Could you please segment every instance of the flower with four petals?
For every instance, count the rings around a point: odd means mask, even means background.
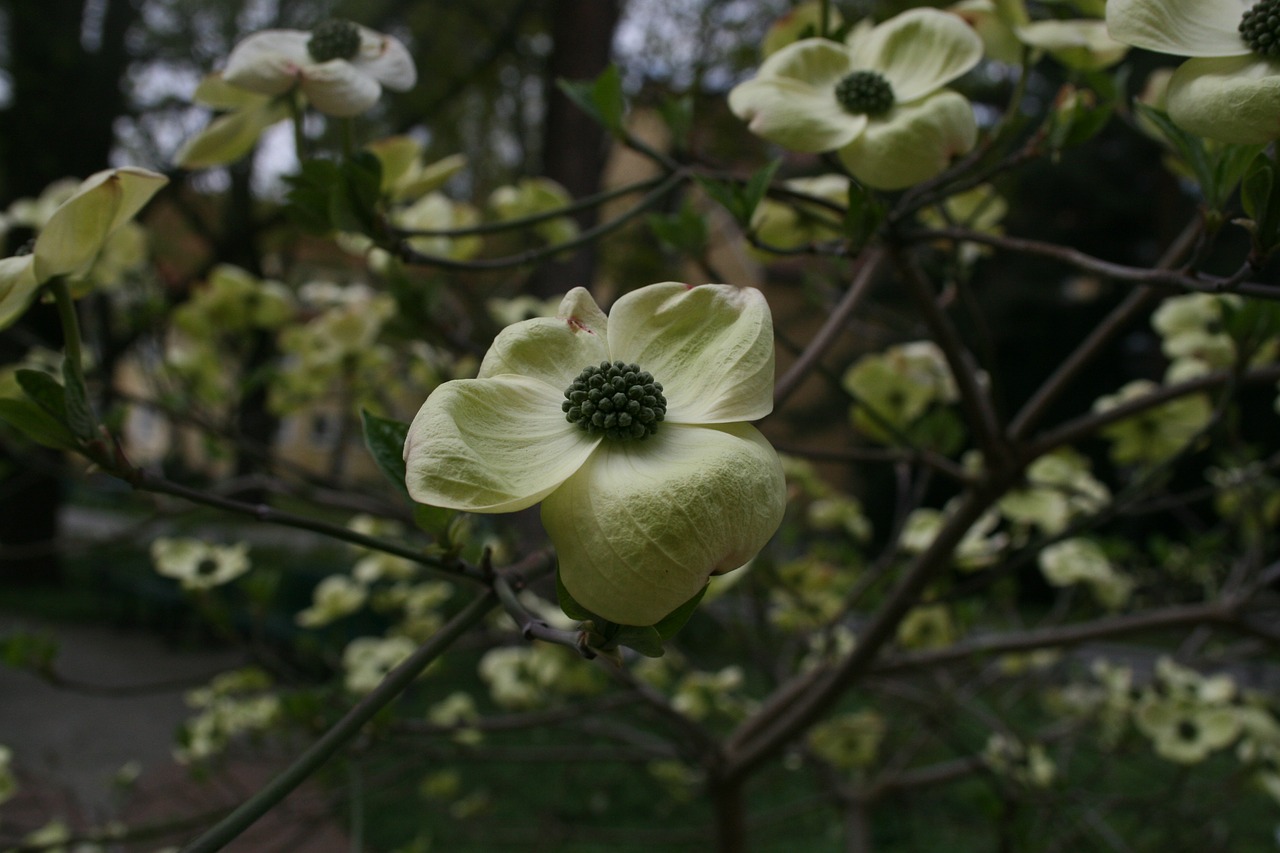
[[[405,92],[416,83],[417,73],[412,57],[400,40],[347,21],[332,20],[321,24],[313,31],[278,29],[260,31],[244,39],[232,50],[222,74],[223,82],[263,95],[280,96],[297,88],[318,111],[338,117],[355,116],[373,107],[379,99],[383,87]]]
[[[771,313],[763,296],[755,289],[669,282],[644,287],[620,297],[607,317],[583,287],[565,295],[556,317],[528,319],[503,329],[487,352],[476,379],[445,382],[430,395],[411,425],[404,450],[409,493],[418,502],[465,511],[495,513],[518,511],[542,502],[542,521],[557,550],[561,583],[581,606],[613,623],[652,626],[698,593],[710,576],[743,566],[766,544],[781,523],[786,497],[781,462],[768,441],[749,423],[772,411],[774,356]]]
[[[879,189],[900,189],[932,177],[975,144],[977,131],[972,107],[962,95],[943,87],[975,66],[983,56],[983,42],[960,17],[930,8],[908,10],[877,26],[858,25],[843,43],[821,38],[800,39],[772,54],[761,64],[756,77],[736,86],[729,94],[730,108],[754,133],[793,151],[813,153],[834,151],[858,181]]]

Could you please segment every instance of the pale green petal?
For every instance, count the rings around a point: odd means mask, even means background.
[[[1192,59],[1180,66],[1170,80],[1167,95],[1168,112],[1175,123],[1191,133],[1230,143],[1261,144],[1280,138],[1280,63],[1252,56],[1215,59]]]
[[[224,82],[265,95],[280,95],[292,89],[298,80],[302,69],[314,62],[307,48],[310,33],[294,30],[264,30],[250,36],[238,43],[229,56],[223,72]]]
[[[561,409],[563,390],[521,376],[500,376],[489,379],[448,381],[432,392],[410,426],[404,450],[407,489],[415,501],[431,505],[475,512],[508,512],[526,508],[543,499],[582,466],[600,442],[568,422]]]
[[[266,128],[288,116],[287,105],[266,102],[259,106],[242,109],[217,117],[203,130],[183,144],[174,157],[174,164],[181,168],[195,170],[225,165],[239,160],[251,151]]]
[[[145,169],[134,167],[122,167],[114,170],[114,180],[118,180],[122,191],[122,196],[108,231],[108,236],[134,217],[169,180],[164,175]]]
[[[74,194],[55,211],[37,238],[34,249],[34,272],[39,281],[80,271],[94,259],[111,233],[134,216],[167,181],[163,175],[133,166],[99,172],[83,181]]]
[[[575,288],[563,298],[556,318],[534,318],[513,324],[499,333],[482,361],[479,373],[481,379],[506,374],[516,374],[535,378],[563,392],[585,367],[611,360],[607,339],[608,319],[584,288]]]
[[[1244,14],[1252,4],[1252,0],[1109,0],[1106,11],[1106,22],[1112,38],[1118,41],[1157,52],[1190,57],[1215,57],[1238,56],[1250,53],[1237,28]]]
[[[809,38],[791,44],[771,55],[760,65],[756,79],[784,78],[805,83],[816,89],[834,92],[835,87],[840,80],[857,68],[853,63],[849,50],[837,42],[820,38]]]
[[[667,404],[666,420],[671,423],[725,423],[760,419],[771,411],[774,379],[774,351],[771,313],[764,297],[758,290],[727,285],[702,285],[694,287],[674,281],[642,288],[622,296],[611,310],[609,347],[613,358],[638,365],[663,385]]]
[[[1048,51],[1054,58],[1068,67],[1083,70],[1098,70],[1109,66],[1121,60],[1127,53],[1129,46],[1113,39],[1108,35],[1105,22],[1098,20],[1042,20],[1031,23],[1017,29],[1018,36],[1027,45]]]
[[[376,104],[381,94],[381,87],[377,79],[363,72],[346,60],[336,59],[307,67],[301,74],[301,88],[314,108],[328,115],[339,117],[351,117],[364,112]]]
[[[758,136],[798,152],[815,153],[833,150],[849,143],[866,127],[867,116],[849,114],[836,100],[834,85],[819,89],[809,83],[785,77],[758,77],[734,87],[729,94],[729,105],[734,114],[748,123],[748,129]]]
[[[87,266],[99,252],[113,222],[125,192],[120,181],[111,179],[111,171],[104,171],[94,175],[84,181],[73,196],[56,209],[38,236],[33,250],[35,275],[41,283],[54,277],[78,271]]]
[[[983,57],[983,40],[958,16],[928,7],[907,11],[892,18],[874,29],[868,38],[858,45],[855,60],[858,67],[874,69],[883,74],[892,87],[898,104],[909,103],[936,91],[974,67]]]
[[[716,428],[669,425],[644,442],[606,443],[580,470],[544,501],[541,516],[558,554],[561,579],[572,596],[587,609],[611,621],[631,625],[653,625],[700,590],[711,574],[729,571],[748,562],[766,544],[780,524],[785,507],[785,482],[777,453],[752,426],[739,424]]]
[[[6,328],[20,316],[30,304],[40,284],[34,273],[34,260],[31,255],[0,259],[0,329]]]
[[[972,108],[964,97],[948,89],[920,102],[896,108],[882,119],[871,122],[863,135],[839,152],[840,159],[861,182],[879,189],[901,189],[932,177],[944,170],[954,158],[971,150],[976,141],[977,130]]]
[[[227,83],[219,71],[205,76],[198,85],[192,96],[193,102],[222,111],[237,110],[264,103],[269,97]]]

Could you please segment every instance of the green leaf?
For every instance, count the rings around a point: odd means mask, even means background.
[[[96,438],[97,422],[92,412],[86,388],[81,374],[71,368],[69,362],[63,362],[63,376],[65,384],[65,400],[67,424],[77,437],[86,441]]]
[[[77,450],[80,445],[76,438],[66,426],[32,401],[24,399],[0,398],[0,419],[19,431],[32,441],[44,446],[60,450]]]
[[[621,625],[613,641],[614,645],[629,647],[648,657],[655,658],[664,656],[663,639],[655,627],[641,627]]]
[[[1211,198],[1214,181],[1214,171],[1202,139],[1181,129],[1163,111],[1140,102],[1134,102],[1134,108],[1154,124],[1159,131],[1170,143],[1180,158],[1191,170],[1206,197]]]
[[[333,187],[337,186],[340,176],[337,164],[329,160],[309,160],[302,163],[299,173],[285,178],[290,187],[286,195],[287,200],[286,213],[300,228],[309,233],[320,235],[328,234],[332,229],[330,214],[330,195]]]
[[[742,215],[740,221],[744,224],[749,223],[757,207],[766,194],[773,177],[781,163],[781,159],[775,159],[753,174],[742,189]]]
[[[693,122],[694,105],[692,96],[688,93],[677,96],[669,96],[659,101],[658,110],[671,133],[673,146],[678,150],[686,148]]]
[[[1262,154],[1251,161],[1240,186],[1241,203],[1252,222],[1244,223],[1251,233],[1256,263],[1262,264],[1280,244],[1280,194],[1277,190],[1277,171],[1271,159]]]
[[[560,608],[569,618],[581,621],[603,621],[577,602],[572,596],[562,582],[559,570],[557,568],[556,577],[556,588],[557,598]]]
[[[625,101],[622,89],[621,76],[617,67],[611,64],[593,81],[570,81],[562,79],[557,81],[559,87],[564,94],[603,126],[615,134],[622,133],[622,121],[625,110]]]
[[[687,253],[694,256],[700,256],[705,252],[708,236],[705,218],[698,213],[687,199],[678,212],[666,215],[653,214],[646,218],[648,225],[661,242],[676,251]]]
[[[694,176],[699,184],[710,197],[724,207],[739,225],[745,228],[749,226],[754,211],[766,194],[773,176],[780,164],[781,160],[774,160],[753,174],[746,182],[742,183],[720,181],[702,176]]]
[[[382,418],[362,409],[361,416],[365,442],[379,470],[396,485],[400,492],[407,496],[406,473],[403,451],[409,425],[403,422]]]
[[[887,210],[883,202],[871,191],[851,181],[849,187],[847,206],[844,218],[844,230],[853,250],[858,250],[874,235],[885,218]]]
[[[19,369],[14,373],[17,383],[32,401],[64,427],[68,425],[66,394],[61,384],[52,376],[44,371],[28,369]]]
[[[381,161],[371,152],[363,150],[343,162],[338,169],[339,182],[331,189],[329,200],[329,220],[336,230],[368,234],[373,231],[376,218],[376,211],[381,191]]]
[[[653,626],[663,641],[668,640],[675,636],[684,626],[695,611],[705,595],[708,587],[704,585],[697,593],[686,602]]]

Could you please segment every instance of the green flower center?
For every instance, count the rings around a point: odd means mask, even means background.
[[[1198,739],[1199,735],[1199,728],[1194,722],[1187,720],[1183,720],[1178,723],[1177,730],[1178,737],[1182,740],[1188,742],[1192,742]]]
[[[219,563],[214,558],[206,557],[200,560],[195,567],[195,575],[199,577],[209,577],[217,573],[219,568]]]
[[[1238,29],[1244,41],[1256,53],[1263,56],[1280,56],[1280,0],[1258,0],[1244,15],[1239,25]]]
[[[836,99],[847,112],[856,115],[878,116],[889,111],[895,105],[895,97],[892,87],[886,78],[878,72],[869,70],[860,70],[849,74],[839,81],[836,87]]]
[[[618,360],[585,367],[565,391],[562,407],[568,421],[575,424],[592,436],[600,435],[617,440],[646,439],[656,431],[658,423],[664,420],[667,402],[662,392],[663,386],[635,364],[628,364]]]
[[[360,32],[356,25],[348,21],[332,19],[322,23],[312,30],[312,35],[307,44],[307,49],[316,62],[324,62],[335,59],[352,59],[357,55],[361,42]]]

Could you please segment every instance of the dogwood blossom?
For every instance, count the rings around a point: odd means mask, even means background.
[[[0,259],[0,329],[7,327],[26,310],[41,285],[56,277],[77,274],[89,268],[112,235],[129,222],[167,181],[163,175],[137,167],[123,167],[98,172],[83,181],[48,217],[35,240],[30,253]]]
[[[411,424],[404,450],[409,494],[421,503],[474,512],[512,512],[542,502],[542,520],[557,550],[562,584],[580,605],[609,621],[638,626],[653,625],[703,589],[709,576],[741,567],[763,547],[782,521],[786,487],[777,453],[749,422],[771,412],[774,363],[771,312],[756,289],[668,282],[642,288],[622,296],[607,317],[584,288],[574,288],[563,299],[557,317],[525,320],[501,331],[484,358],[477,379],[448,381],[433,391]]]
[[[969,151],[976,140],[976,124],[970,103],[962,96],[943,87],[979,63],[983,53],[982,39],[957,16],[928,8],[908,10],[875,27],[864,24],[854,28],[844,44],[821,38],[802,39],[778,50],[763,62],[755,78],[737,86],[729,94],[729,106],[754,133],[791,150],[812,153],[834,151],[857,179],[870,186],[883,189],[904,188],[941,172],[956,155]]]
[[[223,80],[234,86],[264,95],[279,96],[297,88],[318,111],[338,117],[352,117],[376,105],[383,87],[404,92],[414,86],[417,76],[412,56],[399,40],[353,23],[337,20],[324,22],[311,32],[286,29],[263,30],[242,40],[232,51],[223,70]]]
[[[1190,57],[1171,76],[1166,97],[1170,119],[1194,134],[1230,143],[1261,144],[1280,138],[1280,32],[1274,0],[1109,0],[1105,15],[1110,35],[1121,42],[1161,53]]]

